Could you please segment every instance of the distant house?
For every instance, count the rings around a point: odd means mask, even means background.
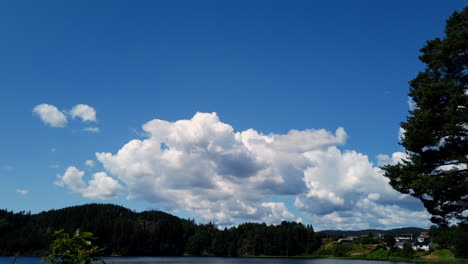
[[[354,239],[352,239],[348,237],[349,238],[339,238],[338,241],[335,242],[335,244],[341,244],[343,245],[348,244],[352,244],[353,240]]]
[[[430,251],[430,250],[435,248],[434,244],[433,243],[428,241],[422,242],[419,241],[419,238],[418,241],[419,242],[414,242],[412,245],[413,250],[419,250]]]
[[[413,235],[411,234],[400,234],[396,237],[395,238],[397,242],[404,242],[411,241],[413,239]]]
[[[404,243],[406,242],[395,242],[394,246],[398,248],[403,249]]]
[[[428,240],[430,237],[428,233],[429,232],[421,232],[420,236],[417,238],[419,243],[420,242],[428,241]]]
[[[433,243],[429,240],[430,236],[429,236],[428,232],[421,232],[421,234],[417,237],[417,241],[413,243],[412,242],[412,246],[413,250],[420,250],[429,251],[435,247]]]

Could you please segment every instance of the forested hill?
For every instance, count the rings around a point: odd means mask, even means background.
[[[144,253],[154,246],[153,238],[157,236],[162,243],[170,245],[168,249],[162,248],[153,254],[163,253],[169,255],[181,254],[184,246],[180,240],[181,234],[190,234],[195,228],[195,223],[159,211],[151,211],[136,213],[124,207],[108,204],[89,204],[87,205],[70,207],[58,210],[52,210],[32,215],[26,212],[14,213],[0,210],[0,254],[9,254],[19,252],[25,254],[39,254],[45,250],[50,242],[55,230],[64,229],[68,232],[72,232],[78,228],[83,231],[93,232],[98,239],[96,243],[122,254]]]
[[[259,255],[282,256],[294,256],[314,253],[320,246],[322,238],[328,236],[334,238],[341,236],[367,235],[369,233],[418,233],[425,230],[417,228],[394,229],[389,231],[379,230],[346,231],[330,230],[316,233],[311,226],[293,222],[283,222],[279,225],[269,225],[257,223],[246,223],[227,229],[220,230],[213,224],[197,224],[192,220],[187,220],[159,211],[153,211],[135,212],[124,207],[110,204],[89,204],[33,214],[25,212],[15,213],[0,209],[0,255],[13,255],[18,253],[24,255],[43,255],[52,240],[54,231],[62,229],[69,233],[73,233],[77,229],[94,233],[96,239],[95,243],[104,248],[107,255],[115,254],[127,256],[178,256],[186,254],[190,255],[231,256],[254,256]]]
[[[213,224],[197,224],[190,220],[181,219],[175,216],[159,211],[147,211],[138,213],[120,206],[108,204],[87,204],[89,205],[76,206],[34,214],[25,212],[15,213],[0,209],[0,255],[13,255],[18,253],[24,255],[43,255],[51,241],[55,230],[65,229],[66,232],[73,232],[77,229],[92,232],[97,238],[95,243],[105,248],[107,254],[151,256],[179,256],[184,254],[197,255],[229,256],[250,255],[300,255],[314,252],[320,245],[320,237],[315,234],[312,227],[293,222],[284,222],[277,226],[255,223],[247,223],[228,229],[220,230]]]
[[[367,235],[370,233],[374,234],[374,235],[387,233],[395,236],[399,234],[419,234],[422,232],[428,231],[428,229],[426,229],[415,227],[406,227],[404,228],[400,228],[388,230],[376,229],[355,230],[324,230],[319,232],[321,233],[339,237],[358,236]]]

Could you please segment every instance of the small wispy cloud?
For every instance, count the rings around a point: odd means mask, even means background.
[[[16,192],[21,195],[25,196],[25,195],[29,194],[29,190],[23,189],[16,189]]]
[[[83,129],[83,130],[87,132],[96,133],[100,132],[100,128],[98,127],[87,127]]]
[[[2,166],[3,169],[9,171],[10,171],[14,169],[14,167],[10,165],[6,165]]]
[[[95,162],[92,160],[86,160],[85,163],[86,166],[89,167],[94,167],[95,166]]]

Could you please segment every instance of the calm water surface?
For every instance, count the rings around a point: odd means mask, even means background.
[[[391,262],[381,261],[359,260],[348,260],[326,259],[297,259],[275,258],[227,258],[205,257],[111,257],[102,259],[108,264],[344,264],[348,263],[355,264],[408,264],[408,262]],[[41,264],[41,257],[21,257],[17,259],[16,264]],[[13,264],[13,257],[0,257],[0,264]]]

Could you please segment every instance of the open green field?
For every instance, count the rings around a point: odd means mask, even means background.
[[[468,259],[464,259],[456,258],[454,254],[450,250],[446,249],[436,250],[432,252],[417,251],[413,252],[411,257],[407,256],[405,252],[399,249],[391,251],[376,245],[362,245],[358,244],[344,245],[335,245],[331,243],[324,245],[320,248],[312,255],[307,257],[318,258],[328,258],[351,259],[383,260],[387,261],[402,262],[433,263],[453,263],[468,264]]]

